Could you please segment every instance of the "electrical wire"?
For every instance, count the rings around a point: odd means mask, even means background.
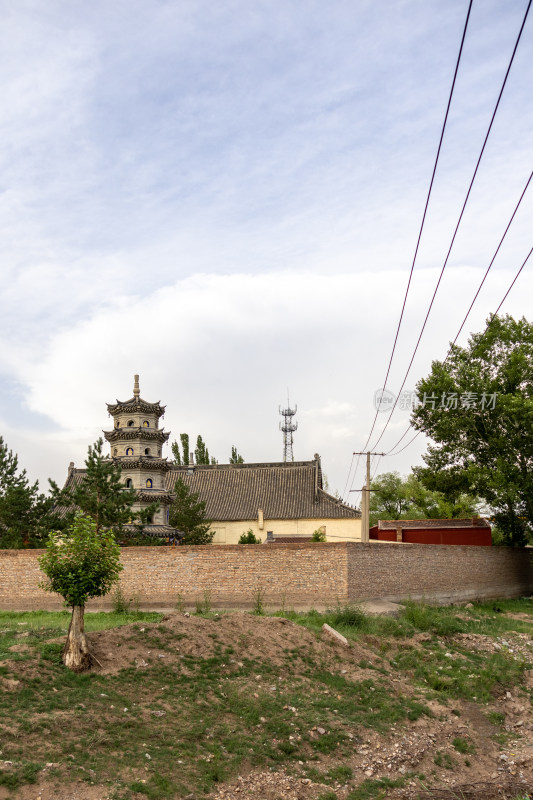
[[[448,352],[444,361],[446,361],[451,353],[454,346],[461,333],[463,328],[480,292],[485,280],[488,275],[500,249],[526,192],[533,177],[533,170],[529,176],[529,177],[511,217],[503,234],[496,250],[489,264],[481,282],[472,301]]]
[[[516,214],[520,206],[533,177],[533,172],[531,172],[525,186],[515,207],[508,223],[501,237],[497,247],[491,260],[480,283],[466,314],[445,358],[443,364],[447,361],[460,334],[470,314],[483,285],[493,265],[499,251],[504,241]],[[410,423],[402,436],[390,449],[387,455],[398,446],[405,437],[411,428]],[[520,270],[515,279],[517,278],[524,264]]]
[[[486,335],[492,323],[496,317],[501,307],[507,298],[515,283],[525,266],[533,252],[533,246],[524,260],[496,310],[491,316],[483,333],[477,343],[477,347]],[[410,425],[403,435],[390,450],[384,455],[389,456],[393,456],[402,452],[420,435],[421,431],[418,431],[410,441],[399,450],[392,452],[407,434],[411,427]],[[446,358],[450,355],[450,350]]]
[[[473,1],[474,0],[470,0],[457,59],[452,83],[440,136],[439,143],[430,182],[414,254],[410,270],[409,277],[404,297],[400,316],[386,373],[381,392],[385,391],[386,386],[395,352],[399,334],[404,314],[418,252],[426,218],[435,177],[450,109],[452,98],[454,91],[465,39]],[[379,411],[377,408],[376,412],[368,438],[362,450],[366,450],[374,429]]]
[[[497,100],[474,171],[448,250],[445,260],[443,265],[416,344],[401,386],[381,434],[375,442],[371,449],[375,449],[383,436],[388,426],[396,407],[399,398],[411,369],[415,357],[431,311],[458,232],[477,174],[492,128],[509,75],[533,0],[529,0],[528,4],[512,53]]]

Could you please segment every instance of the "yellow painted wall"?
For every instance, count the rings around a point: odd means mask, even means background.
[[[246,521],[231,521],[213,522],[210,529],[216,531],[212,544],[237,544],[241,535],[251,529],[256,537],[261,539],[264,544],[267,538],[267,531],[272,531],[275,536],[297,536],[310,537],[317,528],[325,528],[326,542],[361,541],[361,519],[312,519],[290,520],[271,520],[265,519],[261,529],[257,519]]]

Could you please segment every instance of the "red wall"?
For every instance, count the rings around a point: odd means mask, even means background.
[[[435,529],[435,528],[402,530],[402,542],[411,543],[445,545],[467,545],[492,546],[491,532],[490,528],[477,528]],[[396,530],[378,530],[378,526],[373,526],[370,530],[370,539],[382,541],[396,542]]]

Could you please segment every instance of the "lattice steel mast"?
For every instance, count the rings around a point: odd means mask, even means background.
[[[294,461],[293,452],[293,432],[297,430],[298,426],[297,422],[293,422],[293,418],[297,411],[297,406],[293,409],[291,409],[288,402],[287,408],[283,409],[279,408],[279,412],[284,418],[283,425],[280,421],[279,427],[283,434],[283,461],[285,462]]]

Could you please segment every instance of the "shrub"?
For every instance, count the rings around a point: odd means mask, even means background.
[[[247,532],[243,532],[239,540],[238,544],[261,544],[261,539],[256,537],[251,528]]]

